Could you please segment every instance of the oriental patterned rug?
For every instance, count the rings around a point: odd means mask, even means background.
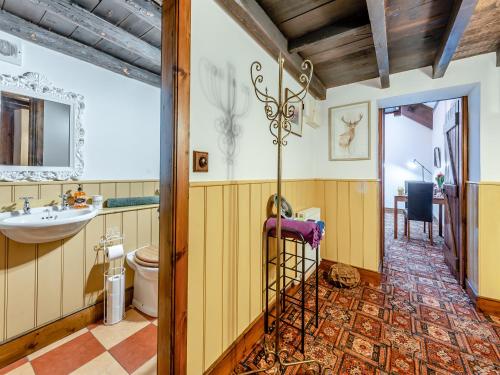
[[[443,239],[436,236],[434,246],[430,245],[421,225],[412,222],[412,240],[408,242],[400,232],[398,240],[393,239],[392,217],[386,216],[386,248],[381,285],[362,284],[354,289],[340,289],[332,287],[326,279],[326,272],[322,270],[320,281],[320,321],[317,329],[311,315],[307,315],[306,356],[322,361],[333,369],[333,374],[350,374],[354,375],[381,374],[500,374],[500,316],[484,314],[474,308],[465,292],[457,283],[446,266],[441,248]],[[265,358],[262,339],[235,369],[236,373],[265,367]],[[283,343],[295,359],[303,359],[300,348],[300,332],[290,326],[284,326],[281,333]],[[300,324],[300,310],[290,305],[285,311],[285,319],[291,323]],[[305,369],[289,369],[288,374],[303,374]],[[314,298],[307,301],[308,307],[314,307]]]

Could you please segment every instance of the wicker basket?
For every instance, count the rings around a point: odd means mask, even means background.
[[[355,268],[351,266],[340,263],[332,265],[328,273],[328,278],[331,283],[336,287],[343,288],[353,288],[359,285],[360,281],[360,276],[359,271]]]

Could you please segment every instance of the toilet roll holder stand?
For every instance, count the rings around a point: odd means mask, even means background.
[[[124,260],[123,256],[120,260],[120,265],[115,267],[111,267],[103,273],[104,291],[104,316],[103,323],[106,325],[112,325],[117,323],[125,318],[125,296],[124,292],[125,286],[125,273]],[[123,309],[121,318],[115,321],[109,322],[107,318],[108,306],[109,287],[108,282],[110,278],[118,278],[119,282],[118,291],[120,294],[122,299],[121,303]],[[116,245],[123,244],[124,236],[118,233],[110,232],[105,235],[99,242],[104,254],[104,261],[110,265],[112,260],[108,258],[107,248]]]

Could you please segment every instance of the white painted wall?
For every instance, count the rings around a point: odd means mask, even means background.
[[[399,186],[404,187],[406,181],[416,180],[421,181],[421,168],[415,169],[408,168],[408,162],[415,158],[419,161],[431,171],[433,158],[432,148],[433,144],[433,131],[426,127],[404,116],[395,116],[391,115],[385,115],[385,143],[386,147],[385,162],[385,208],[394,208],[394,196],[397,192]],[[425,175],[426,181],[432,181],[432,177],[426,171]]]
[[[233,20],[212,0],[193,0],[192,12],[191,89],[191,127],[190,136],[191,150],[209,151],[209,173],[191,173],[190,181],[266,179],[276,178],[276,148],[272,142],[273,138],[269,132],[269,123],[264,114],[263,104],[256,99],[250,79],[250,66],[255,59],[262,63],[264,79],[271,93],[276,96],[278,74],[277,63]],[[315,147],[314,130],[304,124],[303,137],[289,136],[287,145],[284,150],[283,173],[285,178],[310,178],[315,176],[313,151]],[[221,129],[221,123],[229,118],[231,113],[236,114],[233,118],[238,127],[233,169],[225,157],[224,146],[225,137]],[[297,84],[287,74],[286,83],[293,89],[298,88]],[[235,111],[227,110],[234,105]]]
[[[156,88],[111,72],[98,67],[22,40],[24,54],[22,67],[0,62],[0,73],[5,74],[17,75],[27,72],[36,72],[44,75],[56,86],[85,96],[85,108],[83,120],[85,131],[85,170],[82,179],[148,179],[159,178],[160,89]],[[0,37],[12,40],[18,39],[0,31]]]
[[[328,178],[378,178],[377,163],[378,128],[377,130],[378,107],[446,99],[466,95],[472,95],[471,111],[479,108],[479,113],[471,114],[470,121],[480,125],[480,131],[476,136],[476,151],[480,141],[479,160],[476,165],[480,165],[480,180],[485,181],[500,181],[500,169],[497,164],[500,159],[500,96],[500,71],[496,66],[496,53],[490,53],[452,62],[443,78],[431,79],[431,67],[423,68],[391,75],[389,89],[380,90],[378,78],[327,90],[327,99],[322,104],[322,128],[315,134],[316,176]],[[371,132],[372,156],[371,160],[350,162],[340,161],[328,161],[328,138],[327,111],[329,107],[364,101],[371,101]]]

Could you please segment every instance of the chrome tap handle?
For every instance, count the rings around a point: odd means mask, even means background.
[[[68,199],[70,196],[70,194],[65,194],[67,193],[58,196],[62,199],[61,205],[62,209],[68,209],[69,207]]]
[[[25,196],[27,197],[19,197],[19,199],[24,201],[23,206],[23,210],[25,214],[29,214],[31,212],[30,199],[33,199],[33,197],[29,197]]]

